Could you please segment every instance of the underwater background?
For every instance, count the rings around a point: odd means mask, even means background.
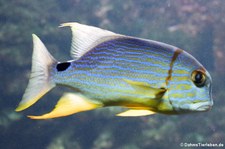
[[[0,87],[0,148],[3,149],[147,149],[152,148],[156,149],[171,148],[175,149],[182,148],[197,148],[190,145],[193,144],[215,144],[225,146],[225,61],[225,4],[223,0],[116,0],[53,0],[39,1],[17,0],[0,0],[0,76],[1,80]],[[144,117],[126,118],[114,116],[120,108],[105,108],[73,115],[68,117],[49,120],[32,120],[27,118],[26,115],[31,114],[39,115],[50,111],[65,91],[69,91],[69,89],[64,87],[56,87],[46,95],[36,104],[30,108],[22,112],[16,113],[14,110],[21,99],[27,85],[31,66],[32,50],[32,33],[36,34],[40,37],[54,57],[60,61],[71,59],[69,54],[71,41],[71,33],[69,28],[58,28],[59,24],[66,22],[74,22],[74,21],[110,30],[117,33],[160,41],[179,47],[190,53],[198,59],[209,71],[212,76],[213,82],[213,93],[214,105],[211,111],[202,113],[172,116],[159,114]]]

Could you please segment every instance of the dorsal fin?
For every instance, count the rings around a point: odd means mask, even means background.
[[[67,26],[71,27],[72,33],[71,53],[72,58],[76,60],[83,56],[86,53],[98,44],[102,42],[106,41],[110,39],[116,38],[119,36],[123,36],[110,31],[101,29],[96,27],[81,24],[74,22],[70,22],[72,23],[64,23],[59,26],[59,27],[63,27]]]

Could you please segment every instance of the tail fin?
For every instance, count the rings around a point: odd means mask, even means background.
[[[32,66],[32,70],[30,75],[30,79],[28,85],[24,94],[22,100],[19,104],[15,111],[21,111],[29,107],[39,100],[41,97],[54,87],[55,87],[55,83],[50,79],[50,73],[49,73],[51,65],[57,62],[56,61],[51,55],[48,51],[47,49],[40,39],[34,34],[32,34],[33,38],[33,47]]]

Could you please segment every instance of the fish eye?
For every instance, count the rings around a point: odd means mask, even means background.
[[[194,84],[198,87],[203,87],[205,85],[206,81],[206,77],[205,73],[200,70],[194,70],[191,75],[191,78]]]

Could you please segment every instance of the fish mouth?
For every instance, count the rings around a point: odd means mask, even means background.
[[[208,105],[204,105],[199,107],[198,106],[197,111],[206,111],[210,110],[212,106]]]
[[[201,103],[197,103],[193,105],[192,104],[192,109],[194,109],[196,111],[208,111],[212,108],[213,104],[212,102],[203,102]]]

